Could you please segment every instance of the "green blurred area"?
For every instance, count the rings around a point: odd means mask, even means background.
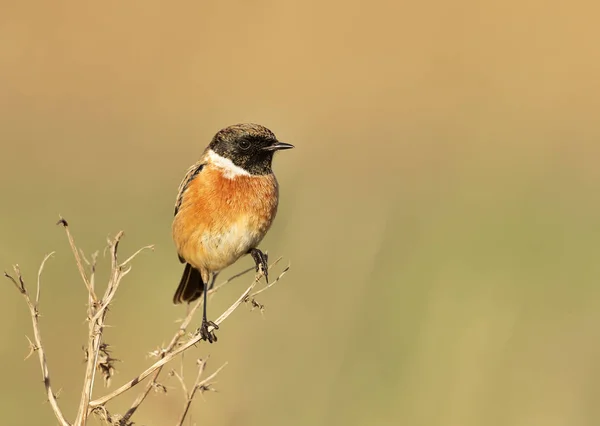
[[[222,325],[217,345],[201,345],[186,354],[186,377],[192,380],[194,359],[210,355],[209,372],[228,361],[215,386],[220,390],[198,399],[193,406],[193,422],[214,425],[376,425],[473,426],[596,425],[600,423],[600,292],[598,288],[600,224],[600,58],[597,4],[532,1],[399,3],[379,1],[285,2],[71,2],[3,2],[0,17],[0,114],[1,180],[0,260],[4,270],[18,262],[31,287],[44,254],[56,250],[43,275],[42,330],[52,376],[67,418],[74,419],[83,373],[85,295],[63,231],[54,225],[60,213],[70,222],[76,240],[86,253],[104,249],[106,237],[124,229],[123,257],[150,243],[157,248],[137,258],[115,301],[106,337],[120,361],[113,388],[151,364],[147,353],[168,342],[185,310],[170,303],[181,272],[170,237],[173,203],[180,180],[218,128],[249,120],[263,124],[297,149],[277,155],[274,166],[282,189],[278,219],[261,247],[293,264],[283,281],[258,299],[267,306],[264,316],[243,306]],[[34,356],[23,363],[31,330],[27,308],[8,281],[0,292],[1,425],[55,424]],[[164,378],[169,395],[153,394],[134,420],[145,425],[174,424],[184,402],[175,380]],[[209,309],[213,317],[231,305],[251,277],[214,297]],[[109,406],[122,413],[137,394],[134,390]],[[221,276],[227,276],[253,264],[245,257]]]

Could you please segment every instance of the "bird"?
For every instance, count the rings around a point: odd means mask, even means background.
[[[272,169],[272,161],[275,152],[295,148],[290,144],[279,141],[271,130],[261,125],[252,123],[242,123],[229,126],[218,131],[204,151],[199,160],[189,168],[178,188],[172,225],[172,235],[180,262],[185,264],[184,272],[173,298],[174,303],[190,303],[203,295],[203,318],[199,331],[201,338],[211,343],[217,340],[214,330],[219,328],[214,322],[207,320],[207,294],[209,283],[220,271],[234,263],[244,255],[250,254],[254,261],[257,273],[262,273],[268,282],[268,256],[257,247],[270,228],[277,213],[279,198],[279,186]]]

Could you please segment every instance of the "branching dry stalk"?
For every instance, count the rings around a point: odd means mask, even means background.
[[[169,354],[172,353],[183,337],[198,308],[202,305],[203,299],[199,298],[197,302],[193,305],[185,319],[183,320],[179,329],[172,339],[167,347],[150,355],[158,356],[162,359]],[[144,390],[136,399],[124,416],[125,421],[128,421],[140,405],[148,395],[152,389],[156,389],[158,385],[157,379],[162,370],[163,366],[159,366],[153,374],[152,378],[147,384]],[[211,296],[224,286],[234,280],[246,274],[255,268],[249,268],[233,276],[216,286],[211,286],[208,295]],[[269,266],[269,270],[281,261],[281,256]],[[278,281],[287,271],[288,267],[282,273],[271,285]],[[257,277],[253,283],[252,287],[256,284],[261,277]],[[213,284],[216,277],[213,277]]]
[[[154,247],[148,246],[141,248],[123,262],[118,260],[118,248],[124,232],[119,232],[114,238],[108,240],[108,250],[110,258],[111,270],[106,288],[102,297],[98,299],[95,277],[97,262],[97,253],[93,254],[90,261],[76,245],[65,219],[61,218],[57,224],[63,226],[81,278],[88,292],[87,320],[88,324],[88,340],[85,349],[86,366],[80,401],[74,423],[67,421],[58,404],[56,395],[52,389],[46,355],[42,342],[39,321],[39,306],[41,290],[41,275],[47,260],[55,253],[51,253],[44,258],[38,271],[36,295],[33,301],[30,296],[18,265],[13,266],[14,276],[4,272],[6,276],[23,296],[30,311],[34,335],[34,340],[30,344],[30,352],[27,358],[37,351],[48,400],[58,421],[61,426],[86,426],[90,414],[94,413],[102,420],[111,425],[120,426],[132,426],[131,418],[143,402],[152,389],[165,389],[157,380],[164,366],[201,341],[200,333],[196,333],[183,343],[187,330],[202,302],[201,298],[191,308],[168,345],[163,349],[153,352],[159,359],[135,377],[111,392],[99,398],[92,399],[96,374],[100,370],[107,387],[114,372],[114,364],[117,360],[110,355],[109,346],[103,339],[106,316],[122,280],[131,270],[130,263],[143,251]],[[174,373],[180,382],[186,396],[184,409],[176,424],[182,425],[188,413],[193,400],[197,393],[212,390],[212,381],[225,365],[222,366],[209,376],[202,379],[207,361],[198,360],[198,372],[192,388],[188,391],[182,374]],[[248,303],[253,307],[264,307],[253,298],[277,283],[289,269],[289,264],[274,281],[260,291],[252,292],[263,275],[259,273],[238,299],[214,322],[218,326],[226,319],[242,304]],[[137,385],[150,376],[152,376],[126,413],[122,416],[110,413],[106,406],[108,402]],[[250,268],[209,289],[209,295],[213,295],[226,284],[253,270]],[[269,270],[279,262],[281,258],[270,265]]]
[[[184,409],[176,425],[178,426],[182,426],[188,413],[195,395],[199,391],[202,393],[208,391],[213,391],[211,380],[227,365],[225,364],[208,377],[202,380],[202,375],[206,366],[206,361],[199,359],[197,360],[198,372],[192,390],[188,392],[187,388],[183,379],[179,374],[175,373],[183,388],[186,398]]]
[[[34,335],[34,343],[30,343],[30,353],[27,358],[34,352],[37,352],[42,372],[43,379],[47,395],[48,400],[52,408],[57,419],[62,426],[70,426],[58,405],[56,396],[52,389],[46,355],[42,342],[39,321],[39,315],[40,280],[41,273],[47,260],[51,257],[53,253],[49,253],[44,259],[41,264],[38,275],[38,280],[35,301],[32,301],[26,287],[20,270],[18,265],[14,265],[13,269],[15,275],[14,277],[5,272],[4,275],[13,282],[19,291],[24,297],[30,312]]]
[[[135,386],[154,372],[172,360],[178,355],[199,343],[203,339],[199,333],[195,333],[194,337],[167,353],[159,360],[140,374],[109,394],[90,402],[90,407],[93,409],[103,405],[107,402]],[[214,323],[218,326],[226,319],[242,304],[250,301],[249,296],[252,290],[256,285],[261,277],[257,276],[250,286],[245,291]],[[288,265],[274,281],[279,281],[289,268]],[[214,330],[214,327],[210,326],[209,332]]]

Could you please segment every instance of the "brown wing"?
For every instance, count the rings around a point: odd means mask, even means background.
[[[174,216],[176,216],[180,208],[183,198],[185,192],[189,185],[197,175],[201,172],[205,165],[205,164],[201,162],[197,162],[189,168],[179,186],[174,211]],[[180,254],[178,256],[181,263],[185,263],[185,259],[182,258]]]
[[[186,190],[191,182],[202,170],[205,165],[204,163],[198,162],[189,168],[179,186],[176,201],[175,203],[174,216],[176,216],[178,212],[182,202],[183,196]]]

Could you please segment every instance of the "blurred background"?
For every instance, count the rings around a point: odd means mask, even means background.
[[[2,2],[0,18],[0,191],[1,195],[0,258],[3,270],[18,262],[31,288],[44,254],[56,250],[43,275],[42,330],[53,380],[67,418],[73,420],[84,370],[85,292],[62,229],[54,225],[60,213],[67,219],[78,244],[88,254],[104,248],[107,236],[125,230],[120,254],[127,256],[146,243],[157,247],[137,258],[115,301],[106,337],[120,361],[113,389],[150,364],[147,353],[169,341],[186,309],[170,303],[182,270],[169,235],[174,201],[180,180],[217,130],[230,124],[249,121],[264,124],[297,149],[276,155],[274,166],[282,191],[277,221],[261,247],[293,266],[283,281],[257,299],[267,307],[263,315],[243,305],[220,327],[217,345],[200,345],[186,354],[186,378],[194,379],[193,360],[210,355],[208,373],[229,361],[214,385],[219,391],[195,400],[191,424],[230,425],[512,425],[600,425],[600,124],[600,64],[598,6],[578,0],[569,4],[536,0],[491,2],[469,0],[410,2],[372,1],[104,2],[26,1]],[[8,425],[55,424],[35,357],[23,362],[32,328],[25,303],[8,281],[0,289],[1,423]],[[174,425],[184,401],[175,380],[163,377],[169,394],[152,394],[133,420],[142,425]],[[250,275],[216,296],[208,308],[213,319],[229,306],[251,280]],[[122,413],[138,393],[133,390],[109,405],[111,411]],[[221,275],[222,279],[253,264],[246,257]],[[106,278],[107,259],[103,257],[98,278]]]

